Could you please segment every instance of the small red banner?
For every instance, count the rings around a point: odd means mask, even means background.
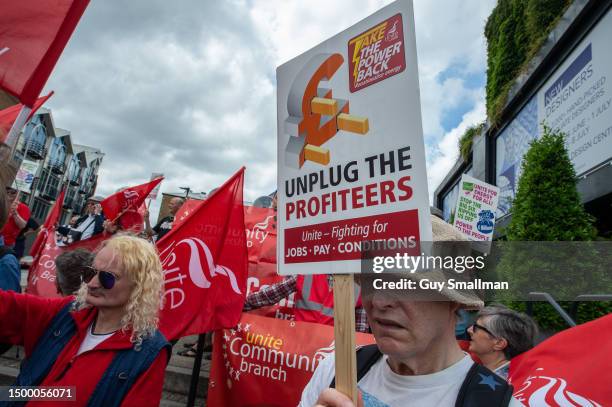
[[[304,322],[295,322],[244,314],[235,328],[216,331],[215,336],[212,363],[210,375],[207,404],[213,406],[297,406],[302,392],[321,360],[334,351],[334,327]],[[374,336],[367,334],[356,333],[356,344],[363,345],[374,343]]]

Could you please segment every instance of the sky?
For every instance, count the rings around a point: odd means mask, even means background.
[[[276,67],[361,20],[391,2],[386,0],[226,0],[212,1],[190,0],[140,0],[120,1],[93,0],[90,4],[59,61],[43,92],[54,90],[55,94],[45,106],[52,110],[55,126],[70,130],[75,143],[98,147],[106,154],[99,175],[97,194],[108,195],[119,188],[144,182],[154,173],[164,173],[166,177],[161,192],[178,192],[180,187],[188,186],[195,192],[207,192],[221,184],[243,165],[247,167],[245,182],[245,199],[251,201],[276,189]],[[466,128],[485,119],[486,44],[483,34],[485,22],[496,0],[414,0],[420,88],[430,197],[458,157],[457,141]],[[159,198],[150,213],[157,214]]]

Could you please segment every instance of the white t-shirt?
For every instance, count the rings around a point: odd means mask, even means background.
[[[362,393],[365,406],[372,405],[382,407],[386,406],[437,407],[454,407],[461,386],[473,362],[468,354],[463,358],[453,365],[441,371],[429,375],[409,376],[399,375],[393,372],[387,362],[387,356],[383,355],[370,369],[357,385]],[[321,361],[310,381],[303,391],[299,407],[313,407],[320,393],[328,387],[334,377],[335,367],[335,359],[332,355]],[[513,397],[509,406],[514,407],[524,406]]]
[[[97,215],[90,214],[75,230],[82,232],[80,240],[85,240],[90,238],[93,234],[95,227],[95,216]]]
[[[78,350],[77,355],[79,355],[94,348],[101,343],[112,336],[114,332],[107,334],[93,334],[92,332],[93,328],[93,324],[87,329],[87,333],[85,337]]]

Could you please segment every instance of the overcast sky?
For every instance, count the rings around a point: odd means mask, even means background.
[[[252,200],[276,189],[276,67],[362,19],[391,1],[383,0],[224,0],[220,1],[180,0],[172,2],[165,0],[92,0],[44,90],[55,90],[55,94],[46,105],[52,110],[55,126],[71,130],[74,143],[98,147],[106,154],[100,173],[97,194],[107,195],[120,187],[147,181],[153,171],[166,174],[161,192],[176,192],[179,186],[188,186],[197,191],[208,191],[220,184],[242,165],[246,165],[245,199]],[[483,28],[496,0],[414,0],[423,122],[427,156],[430,195],[458,157],[457,139],[468,126],[483,120],[485,116],[484,95],[486,52]]]

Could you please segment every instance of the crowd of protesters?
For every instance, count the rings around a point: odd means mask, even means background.
[[[104,219],[97,199],[88,200],[85,214],[66,225],[65,235],[75,230],[78,241],[100,233],[115,234],[94,252],[84,249],[68,250],[55,258],[58,299],[46,299],[21,294],[19,262],[11,244],[22,230],[28,227],[29,213],[19,209],[14,188],[7,187],[0,190],[0,224],[4,235],[5,223],[12,222],[0,250],[0,346],[24,345],[29,362],[22,367],[17,385],[78,385],[77,405],[98,402],[104,405],[156,405],[160,400],[165,369],[170,355],[170,345],[157,329],[159,306],[163,288],[163,271],[153,242],[133,235],[118,233],[122,230],[121,223]],[[510,359],[534,346],[538,328],[529,317],[498,305],[486,307],[474,292],[451,290],[442,291],[441,298],[429,301],[416,301],[408,296],[391,295],[373,289],[371,276],[363,275],[356,286],[355,316],[357,331],[373,333],[377,344],[363,348],[357,353],[358,365],[362,367],[359,378],[360,400],[369,405],[521,405],[512,396],[512,387],[505,383]],[[248,296],[244,307],[245,311],[274,304],[292,294],[296,294],[296,320],[333,325],[333,293],[329,275],[292,277]],[[334,389],[334,355],[321,362],[302,394],[300,406],[324,405],[329,406],[352,405],[348,398]],[[160,238],[172,228],[174,217],[184,201],[176,197],[171,202],[170,215],[151,227],[146,212],[143,236]],[[434,241],[464,240],[454,228],[432,215]],[[469,342],[469,354],[458,345],[457,324],[467,318],[473,318],[466,331]],[[117,382],[108,373],[122,368],[129,379]],[[493,385],[482,386],[473,377],[484,378]],[[394,275],[385,275],[387,279],[400,278]],[[264,206],[273,205],[272,197]],[[482,363],[474,363],[472,356]]]

